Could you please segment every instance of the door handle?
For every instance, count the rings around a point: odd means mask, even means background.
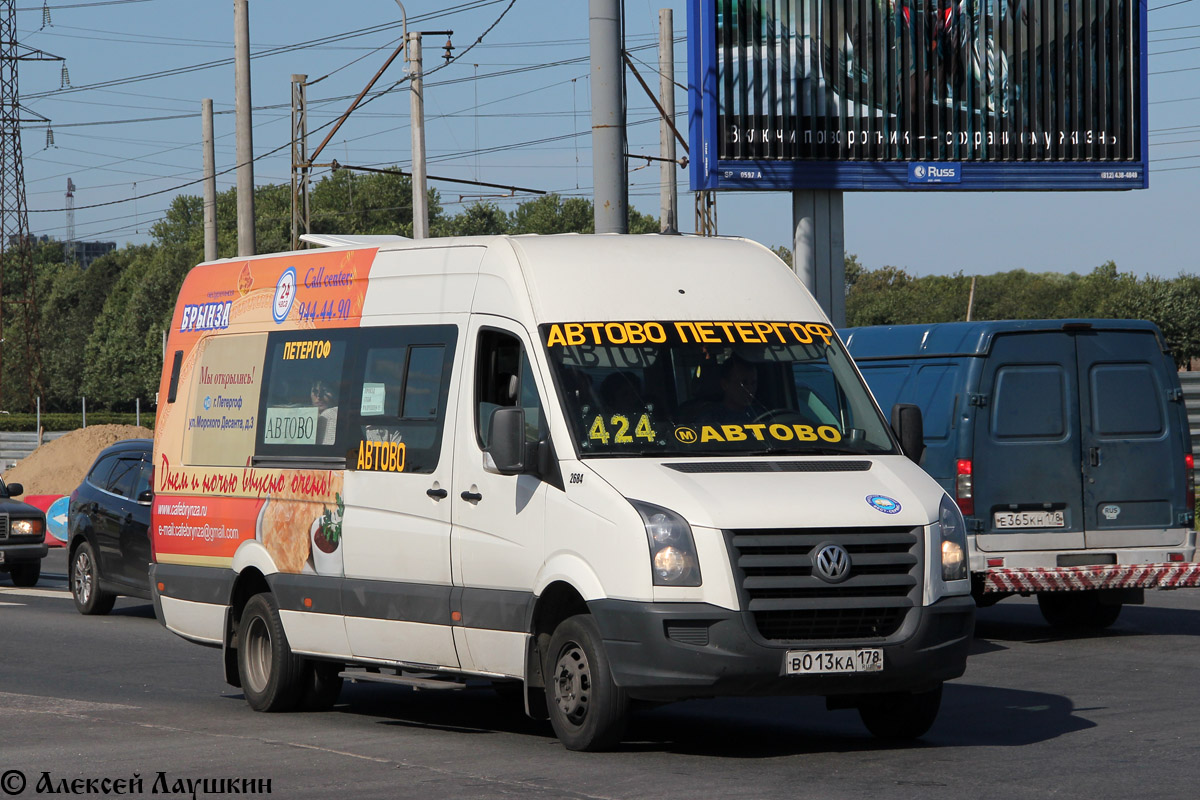
[[[441,488],[430,488],[425,492],[428,496],[436,500],[440,500],[446,498],[448,495],[448,491]]]
[[[460,496],[464,500],[470,502],[479,502],[482,498],[482,494],[480,493],[468,491],[463,491]]]
[[[1101,465],[1101,452],[1099,447],[1089,447],[1089,464],[1093,467],[1097,467]]]

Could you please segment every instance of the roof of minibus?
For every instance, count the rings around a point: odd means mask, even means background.
[[[692,237],[675,235],[568,234],[506,237],[521,265],[537,322],[608,320],[723,319],[817,320],[825,317],[795,274],[765,247],[745,239]]]

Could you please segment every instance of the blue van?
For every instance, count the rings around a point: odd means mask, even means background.
[[[915,404],[922,410],[925,448],[920,463],[957,502],[966,517],[974,595],[981,606],[1013,594],[1036,594],[1044,617],[1053,627],[1097,630],[1114,623],[1124,603],[1142,603],[1144,588],[1173,588],[1200,584],[1200,566],[1192,563],[1195,553],[1193,460],[1185,406],[1176,370],[1161,332],[1151,322],[1124,320],[1017,320],[850,328],[840,332],[880,405]]]

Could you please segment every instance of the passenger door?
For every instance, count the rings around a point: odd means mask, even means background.
[[[1083,510],[1088,547],[1180,545],[1178,530],[1185,525],[1176,519],[1176,512],[1186,510],[1183,462],[1185,454],[1178,407],[1183,400],[1170,398],[1163,370],[1164,357],[1154,333],[1147,331],[1076,332],[1083,427]]]
[[[346,411],[350,449],[346,459],[342,606],[349,646],[354,657],[453,667],[458,666],[450,615],[452,589],[450,539],[452,466],[458,378],[455,367],[459,330],[455,325],[421,325],[362,328],[350,387],[354,387]]]
[[[131,495],[126,499],[127,512],[122,521],[120,537],[120,559],[122,566],[121,582],[148,592],[148,569],[151,558],[149,538],[150,504],[138,502],[139,495],[151,489],[153,469],[148,452],[137,463],[137,474]]]
[[[468,378],[458,412],[453,491],[450,500],[453,506],[452,556],[455,586],[459,587],[455,610],[461,614],[461,627],[455,629],[463,668],[505,675],[522,675],[526,626],[534,581],[544,560],[544,527],[547,484],[533,474],[499,475],[485,467],[485,448],[489,442],[491,414],[497,408],[519,405],[526,411],[526,445],[535,444],[547,435],[542,389],[530,359],[531,343],[525,332],[506,319],[473,316],[468,338]]]
[[[132,583],[132,572],[128,562],[128,550],[131,546],[130,532],[133,527],[136,504],[132,498],[141,474],[141,462],[139,458],[122,455],[117,461],[108,479],[106,502],[102,501],[100,514],[104,519],[104,532],[100,547],[100,555],[102,574],[109,579],[128,585]],[[147,539],[146,562],[149,563]]]
[[[1080,469],[1082,449],[1075,343],[1073,337],[1060,332],[996,335],[980,381],[980,394],[966,399],[976,407],[973,462],[975,516],[982,525],[976,544],[984,551],[1082,548],[1085,542]],[[1058,515],[1062,514],[1062,525],[1047,524]]]

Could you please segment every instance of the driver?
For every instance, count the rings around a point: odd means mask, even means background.
[[[720,371],[720,380],[722,399],[714,414],[720,422],[735,423],[752,421],[763,409],[756,397],[758,382],[757,368],[751,363],[735,354],[730,356],[722,365]]]

